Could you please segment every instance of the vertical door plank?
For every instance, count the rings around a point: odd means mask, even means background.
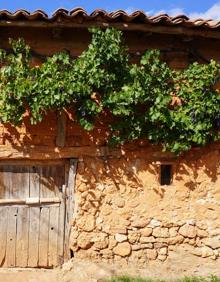
[[[58,249],[57,242],[58,244],[58,233],[59,215],[59,207],[55,206],[51,206],[50,209],[50,214],[49,233],[49,240],[48,259],[48,263],[49,267],[56,266],[58,265],[57,251]]]
[[[27,267],[28,265],[28,247],[29,241],[28,243],[29,238],[28,234],[29,228],[29,209],[30,208],[22,206],[24,207],[18,207],[17,224],[16,250],[16,266],[21,267]],[[14,192],[16,186],[16,194],[17,198],[28,198],[29,196],[29,169],[28,165],[23,167],[21,166],[16,168],[16,173],[13,177],[13,190]]]
[[[18,198],[18,193],[19,189],[21,189],[19,181],[20,175],[19,176],[20,172],[19,174],[21,168],[17,166],[13,165],[11,167],[11,177],[10,175],[11,181],[10,194],[10,198]]]
[[[70,166],[69,175],[68,184],[68,188],[69,196],[68,194],[69,202],[69,206],[70,220],[72,220],[74,208],[74,194],[75,184],[76,168],[76,160],[72,160],[74,159],[70,160]],[[68,223],[69,225],[69,222]]]
[[[36,267],[38,266],[38,262],[39,244],[39,224],[40,210],[40,206],[36,207],[33,206],[29,208],[30,217],[29,218],[29,240],[28,259],[28,266],[31,267]]]
[[[71,159],[70,162],[68,174],[67,187],[67,192],[66,190],[67,195],[66,210],[66,217],[65,236],[65,257],[66,259],[70,258],[69,250],[69,246],[70,228],[71,224],[70,223],[74,216],[74,196],[75,182],[76,170],[77,164],[77,160],[73,159]]]
[[[65,173],[65,167],[63,164],[62,166],[55,168],[59,171],[56,172],[56,176],[57,180],[56,181],[58,186],[58,190],[57,193],[59,193],[59,197],[61,200],[59,212],[58,237],[58,248],[57,252],[58,256],[58,264],[60,265],[64,263],[64,249],[65,229],[65,212],[66,196],[66,192]]]
[[[10,187],[7,182],[8,182],[7,172],[5,172],[5,168],[4,166],[0,166],[0,198],[2,199],[6,198],[6,194],[8,189],[8,185]]]
[[[5,193],[6,189],[5,185],[4,172],[4,167],[2,166],[0,166],[0,199],[4,199],[5,197]]]
[[[10,194],[11,192],[11,198],[24,198],[28,196],[29,188],[29,167],[27,166],[22,166],[12,165],[11,181],[11,189]]]
[[[59,197],[62,192],[62,185],[66,184],[65,183],[65,166],[63,165],[57,165],[52,167],[52,174],[54,181],[54,195],[55,197]]]
[[[54,176],[52,173],[52,166],[42,166],[41,170],[40,187],[40,197],[43,198],[50,198],[54,197]]]
[[[9,207],[8,210],[8,215],[7,234],[7,240],[6,259],[6,263],[7,267],[13,267],[17,264],[15,263],[16,253],[16,232],[17,214],[17,208],[15,207]]]
[[[40,214],[40,225],[39,244],[39,261],[38,266],[43,267],[48,267],[48,249],[49,241],[48,243],[49,237],[49,208],[47,207],[41,207]]]
[[[17,229],[16,248],[16,266],[21,267],[27,267],[28,265],[28,240],[29,220],[29,208],[27,207],[18,207],[17,224]]]
[[[0,176],[0,198],[4,199],[9,199],[11,194],[10,192],[11,188],[11,182],[12,170],[12,166],[8,165],[4,166],[0,166],[1,175]]]
[[[30,167],[29,178],[30,183],[29,186],[29,194],[30,198],[34,197],[34,198],[38,197],[39,199],[40,191],[40,172],[41,168],[38,166],[32,166]]]
[[[7,214],[8,208],[6,207],[0,207],[0,266],[3,266],[5,264],[6,254],[7,235]]]
[[[58,233],[58,247],[57,251],[58,259],[58,264],[60,265],[64,263],[64,248],[65,230],[65,188],[64,190],[64,195],[61,195],[62,198],[59,210],[59,216]]]
[[[40,206],[29,206],[29,239],[28,260],[28,266],[31,267],[36,267],[38,266],[39,244],[39,232],[40,224],[39,226],[40,214]],[[29,180],[30,181],[29,188],[29,197],[32,198],[39,198],[40,180],[40,170],[39,166],[32,166],[30,167]]]

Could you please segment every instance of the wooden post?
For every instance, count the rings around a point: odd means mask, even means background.
[[[75,181],[77,165],[77,160],[75,159],[70,159],[70,163],[69,166],[65,167],[69,170],[67,172],[66,170],[67,177],[66,181],[67,179],[66,202],[66,218],[65,237],[65,256],[64,254],[65,259],[69,259],[70,258],[69,243],[71,228],[71,221],[73,220],[74,216],[74,199]]]
[[[60,111],[62,112],[57,112],[57,129],[56,146],[59,147],[63,147],[65,146],[66,134],[66,127],[67,117],[64,111]]]

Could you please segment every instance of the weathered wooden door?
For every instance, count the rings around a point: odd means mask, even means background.
[[[35,162],[29,163],[25,162],[14,163],[0,163],[0,265],[4,267],[51,267],[56,266],[62,263],[65,255],[65,242],[66,199],[65,188],[67,183],[66,162],[55,162],[45,163]]]

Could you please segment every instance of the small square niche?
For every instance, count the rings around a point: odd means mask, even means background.
[[[170,164],[161,164],[160,167],[160,185],[171,185],[172,181],[172,165]]]

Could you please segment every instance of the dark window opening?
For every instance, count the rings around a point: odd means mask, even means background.
[[[163,185],[170,185],[172,180],[172,165],[171,165],[164,164],[160,166],[160,184]]]
[[[73,258],[74,257],[74,253],[73,250],[70,249],[70,258]]]

